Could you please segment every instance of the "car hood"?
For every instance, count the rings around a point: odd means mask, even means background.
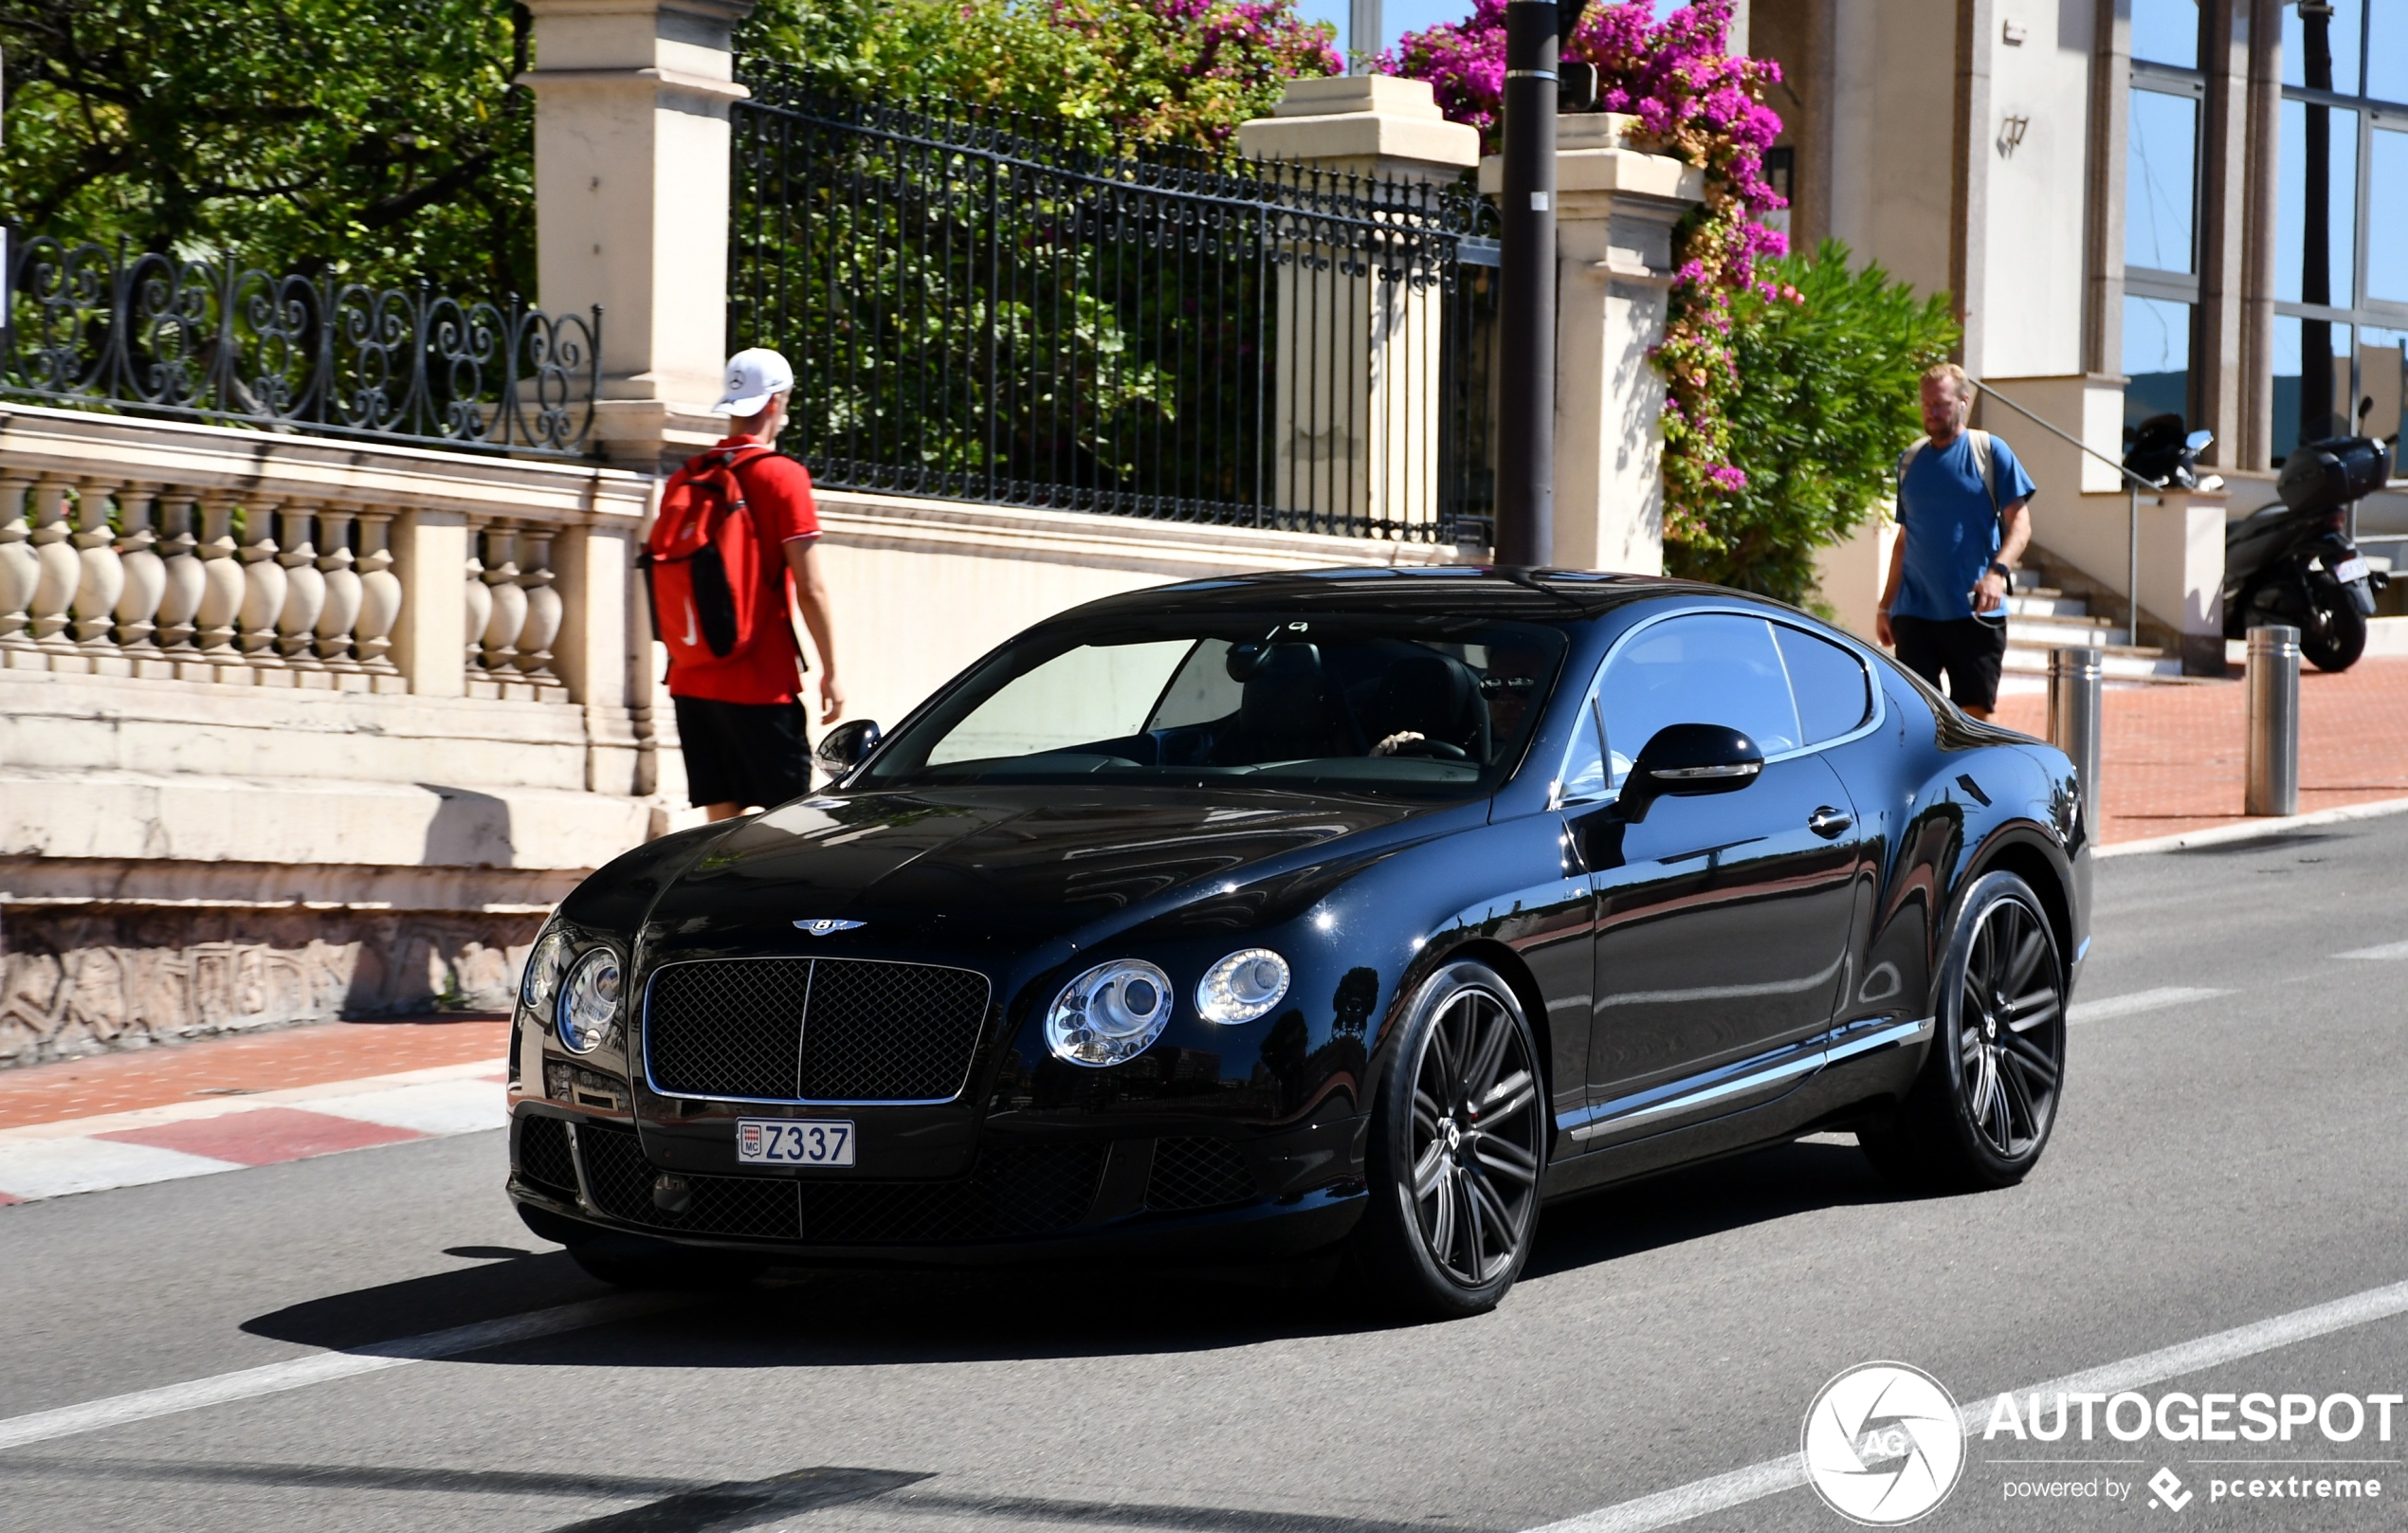
[[[694,857],[653,904],[651,929],[669,947],[796,942],[795,927],[815,921],[860,922],[829,949],[918,941],[1022,944],[1059,937],[1085,938],[1295,866],[1323,863],[1338,846],[1367,835],[1382,843],[1434,809],[1450,821],[1469,806],[1341,800],[1274,794],[1128,794],[1047,788],[826,796],[795,801],[736,826]]]

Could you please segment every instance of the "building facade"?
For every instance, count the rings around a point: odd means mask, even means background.
[[[1833,237],[1925,290],[1952,293],[1965,324],[1963,359],[1970,371],[2111,455],[2131,425],[2170,411],[2216,435],[2205,459],[2234,480],[2235,512],[2271,499],[2251,486],[2302,441],[2354,431],[2394,437],[2401,425],[2403,341],[2408,341],[2408,0],[1752,0],[1750,51],[1780,62],[1786,78],[1773,103],[1788,123],[1774,168],[1790,181],[1792,241],[1802,250]],[[2081,487],[2111,490],[2113,474],[2092,464]]]

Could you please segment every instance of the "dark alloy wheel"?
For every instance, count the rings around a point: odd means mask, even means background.
[[[1480,1312],[1498,1304],[1523,1266],[1535,1227],[1540,1179],[1545,1157],[1545,1093],[1531,1029],[1511,988],[1493,970],[1475,962],[1452,963],[1426,982],[1404,1027],[1376,1110],[1369,1157],[1372,1206],[1357,1237],[1357,1255],[1377,1287],[1402,1311],[1447,1319]]]
[[[2054,930],[2030,886],[2013,873],[1997,872],[1978,880],[1961,903],[1941,977],[1932,1049],[1925,1068],[1892,1125],[1860,1132],[1860,1141],[1877,1167],[1895,1180],[1913,1186],[1979,1189],[2004,1187],[2021,1179],[2038,1160],[2052,1127],[2064,1072],[2066,974]]]

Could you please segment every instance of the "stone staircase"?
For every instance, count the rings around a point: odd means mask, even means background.
[[[2112,618],[2091,615],[2089,599],[2042,583],[2044,571],[2018,571],[2008,602],[2007,649],[2003,665],[2004,674],[2046,677],[2052,650],[2066,646],[2103,648],[2105,679],[2111,682],[2181,682],[2181,658],[2157,647],[2132,645],[2130,633]]]

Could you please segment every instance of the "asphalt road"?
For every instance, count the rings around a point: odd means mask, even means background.
[[[374,1343],[593,1299],[606,1292],[525,1232],[503,1203],[500,1135],[429,1141],[0,1210],[0,1444],[26,1415],[293,1360],[325,1377],[271,1394],[176,1395],[186,1409],[0,1449],[0,1529],[572,1528],[672,1533],[746,1526],[843,1533],[1016,1533],[1049,1528],[1351,1533],[1403,1526],[1512,1532],[1594,1512],[1585,1533],[1659,1524],[1672,1491],[1708,1508],[1684,1528],[1846,1527],[1804,1487],[1733,1501],[1728,1472],[1795,1457],[1806,1408],[1828,1378],[1869,1359],[1913,1362],[1967,1402],[2399,1284],[2407,1277],[2408,814],[2251,845],[2106,861],[2059,1128],[2036,1175],[2008,1193],[1920,1199],[1891,1195],[1847,1141],[1805,1142],[1548,1211],[1531,1270],[1499,1312],[1449,1325],[1366,1324],[1338,1297],[1253,1279],[1140,1276],[814,1276],[459,1356],[374,1368]],[[2390,1440],[2205,1443],[1971,1440],[1956,1491],[1922,1526],[2399,1527],[2408,1491],[2407,1409]],[[2408,1392],[2408,1298],[2376,1299],[2306,1341],[2264,1342],[2143,1391]],[[2210,1502],[2211,1476],[2286,1473],[2316,1458],[2378,1461],[2307,1472],[2381,1477],[2378,1502]],[[2008,1500],[2008,1484],[2039,1480],[2136,1486],[2122,1499]],[[2152,1507],[2143,1482],[2162,1466],[2182,1479],[2183,1510]]]

